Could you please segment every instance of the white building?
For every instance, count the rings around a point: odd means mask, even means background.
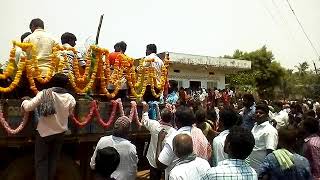
[[[217,57],[203,56],[169,52],[170,61],[169,72],[169,80],[174,80],[178,81],[178,88],[182,87],[186,88],[190,87],[212,88],[225,89],[225,75],[235,73],[244,70],[251,69],[251,61],[243,60],[230,59]]]

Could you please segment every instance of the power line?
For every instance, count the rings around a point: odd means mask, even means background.
[[[320,56],[317,50],[310,39],[302,25],[300,21],[296,15],[289,1],[290,0],[286,0],[287,3],[292,12],[295,17],[295,18],[300,26],[303,32],[310,44],[317,56],[320,57]]]

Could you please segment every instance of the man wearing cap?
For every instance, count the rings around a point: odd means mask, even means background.
[[[112,147],[116,149],[120,155],[120,163],[118,167],[111,175],[111,177],[117,180],[132,180],[136,179],[136,175],[137,169],[138,158],[135,145],[126,139],[129,133],[130,123],[130,119],[125,116],[121,116],[115,122],[113,131],[113,135],[107,136],[102,137],[98,142],[94,152],[91,158],[90,165],[92,169],[95,169],[96,162],[95,164],[96,155],[98,150],[107,147]]]

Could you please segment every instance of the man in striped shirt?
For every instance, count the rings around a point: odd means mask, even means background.
[[[228,154],[229,158],[218,163],[218,166],[209,169],[206,173],[202,178],[202,180],[257,180],[257,174],[254,169],[249,166],[244,160],[249,156],[253,149],[255,142],[254,138],[252,134],[248,129],[241,127],[236,126],[231,128],[229,133],[226,138],[225,142],[224,151]]]
[[[77,56],[75,55],[73,51],[69,50],[62,52],[62,55],[66,55],[67,61],[67,65],[64,67],[63,72],[63,73],[67,75],[69,72],[70,70],[72,73],[73,69],[73,62],[75,57],[77,57],[78,62],[79,60],[79,65],[82,67],[84,67],[86,64],[82,57],[80,53],[77,53]],[[65,32],[61,37],[61,42],[64,47],[67,48],[75,47],[77,39],[75,35],[71,33],[67,32]],[[59,60],[63,60],[63,58]]]

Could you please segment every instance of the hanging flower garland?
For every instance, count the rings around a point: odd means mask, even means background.
[[[98,68],[99,63],[99,59],[98,58],[96,63],[95,63],[93,71],[91,75],[90,80],[83,89],[82,89],[78,87],[76,82],[75,81],[75,76],[70,71],[69,75],[69,79],[71,84],[77,93],[84,93],[88,91],[90,89],[91,89],[95,81]]]
[[[115,101],[117,101],[119,110],[120,112],[120,116],[125,116],[124,110],[122,102],[120,98],[119,98]]]
[[[26,73],[28,81],[29,81],[30,88],[36,95],[38,92],[38,90],[36,86],[34,81],[32,68],[31,66],[31,62],[32,61],[28,60],[26,62]]]
[[[96,112],[96,116],[98,120],[98,121],[101,125],[102,127],[106,129],[110,128],[113,123],[115,120],[115,116],[118,105],[118,102],[115,100],[113,100],[111,101],[112,105],[112,110],[109,118],[107,122],[102,118],[101,117],[99,112],[100,112],[99,106],[97,106]]]
[[[26,64],[26,57],[22,57],[19,64],[18,65],[18,70],[15,75],[13,82],[11,82],[11,84],[7,87],[0,87],[0,92],[3,93],[7,93],[11,92],[16,88],[19,83],[21,79],[22,74]]]
[[[90,103],[90,110],[88,114],[83,117],[81,121],[73,114],[71,114],[71,118],[76,125],[77,126],[80,128],[82,128],[92,121],[94,113],[95,115],[97,111],[97,102],[95,100]]]
[[[34,75],[39,83],[40,82],[42,84],[48,83],[51,79],[53,77],[56,63],[55,63],[57,60],[56,54],[54,51],[50,56],[51,60],[50,61],[50,66],[44,78],[42,74],[42,73],[39,68],[38,64],[38,60],[36,55],[36,51],[34,47],[32,50],[32,64],[34,71],[33,77]],[[56,51],[56,48],[51,49],[55,51]]]
[[[102,57],[98,57],[102,60],[99,61],[99,67],[104,67],[103,63],[106,64],[105,65],[105,69],[100,69],[100,86],[102,93],[108,97],[109,98],[114,98],[117,94],[120,89],[121,83],[119,75],[121,73],[123,73],[123,70],[119,70],[120,63],[118,58],[115,59],[114,70],[112,74],[111,75],[110,64],[108,57],[108,53],[109,54],[108,50],[103,50],[102,52],[102,56],[103,54],[105,58],[104,59],[105,61],[103,62]],[[110,82],[113,86],[114,84],[114,90],[111,94],[108,90],[107,87]]]
[[[134,118],[136,123],[137,123],[138,127],[141,127],[142,125],[142,124],[139,118],[137,109],[137,105],[136,101],[131,101],[131,106],[129,118],[131,121],[132,122]]]
[[[84,83],[87,79],[89,76],[91,65],[91,58],[93,49],[94,49],[97,47],[93,45],[94,46],[90,46],[86,53],[86,65],[85,70],[83,74],[84,75],[80,75],[79,67],[79,63],[77,59],[74,59],[73,64],[73,73],[75,78],[77,82]],[[76,52],[75,54],[77,54]]]
[[[10,52],[9,61],[9,62],[5,70],[1,75],[0,73],[0,79],[6,79],[13,74],[15,67],[14,68],[15,62],[15,57],[16,49],[17,48],[13,47]]]
[[[29,113],[27,112],[25,112],[22,118],[22,121],[16,129],[12,129],[9,124],[5,119],[2,112],[0,112],[0,121],[2,125],[8,134],[10,134],[14,135],[22,131],[26,125],[28,121]]]

